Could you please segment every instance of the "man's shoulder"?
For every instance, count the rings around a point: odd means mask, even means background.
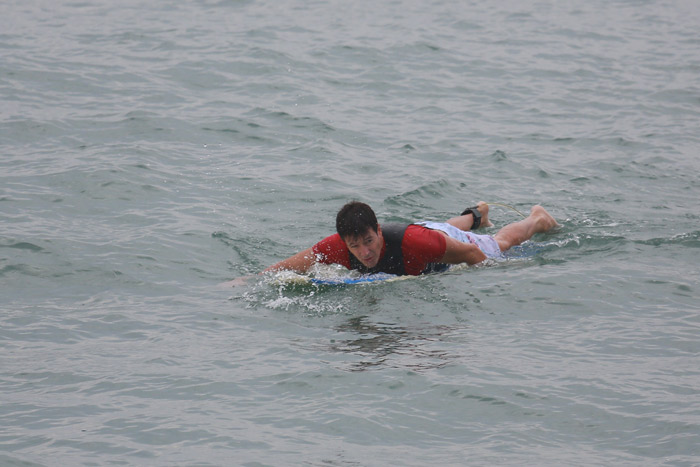
[[[435,233],[440,234],[433,230],[427,228],[421,225],[415,224],[409,224],[406,230],[406,235],[410,235],[411,237],[429,236]]]
[[[404,246],[409,247],[422,248],[426,247],[432,249],[444,252],[446,242],[443,234],[435,230],[429,229],[421,225],[411,224],[406,228],[406,232],[404,236]]]
[[[338,233],[336,233],[326,237],[315,244],[313,248],[321,248],[328,249],[326,248],[339,249],[346,249],[346,245],[344,241],[343,241]]]
[[[349,268],[350,266],[350,254],[346,244],[337,233],[332,235],[331,235],[318,242],[311,249],[319,262],[327,264],[340,264]]]

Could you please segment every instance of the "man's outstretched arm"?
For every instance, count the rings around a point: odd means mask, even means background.
[[[286,270],[293,271],[299,273],[306,273],[316,262],[316,256],[314,253],[312,247],[302,251],[291,257],[281,261],[265,269],[262,273]]]
[[[267,268],[260,273],[272,272],[286,270],[293,271],[299,273],[306,273],[316,262],[316,257],[311,248],[309,248],[289,258],[279,262]],[[224,283],[220,284],[221,287],[230,287],[246,285],[247,281],[256,276],[248,276],[240,277]]]
[[[445,253],[440,261],[441,263],[454,264],[466,263],[470,265],[478,263],[488,258],[479,248],[479,247],[473,244],[461,242],[445,235],[446,243],[446,249]]]

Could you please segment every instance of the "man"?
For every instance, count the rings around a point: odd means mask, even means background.
[[[364,203],[353,201],[342,207],[336,218],[336,233],[320,241],[313,246],[267,268],[263,272],[286,270],[304,273],[317,263],[338,264],[365,273],[383,272],[401,275],[416,275],[433,271],[446,269],[447,265],[465,263],[472,265],[483,261],[489,257],[498,257],[504,251],[529,239],[536,233],[547,232],[558,225],[553,217],[541,206],[534,206],[527,218],[504,227],[493,236],[473,234],[467,230],[483,225],[490,226],[488,219],[488,205],[483,202],[444,223],[425,222],[414,224],[388,224],[380,226],[372,209]]]

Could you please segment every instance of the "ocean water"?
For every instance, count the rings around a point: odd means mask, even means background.
[[[700,6],[692,0],[534,1],[404,1],[198,0],[186,2],[9,0],[0,3],[0,466],[122,465],[361,466],[400,465],[700,465],[700,35]],[[220,282],[257,272],[333,233],[335,211],[350,198],[371,203],[381,221],[444,220],[481,199],[525,210],[542,203],[563,226],[559,231],[534,237],[506,261],[396,282],[347,287],[288,286],[260,276],[243,286],[222,289]],[[491,233],[520,217],[510,209],[493,204]]]

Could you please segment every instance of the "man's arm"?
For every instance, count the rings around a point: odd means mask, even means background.
[[[315,255],[312,248],[309,248],[285,260],[279,262],[267,268],[259,274],[262,274],[275,271],[286,270],[294,271],[298,273],[305,273],[315,264],[316,260]],[[237,278],[219,285],[222,287],[229,287],[242,286],[247,284],[247,281],[256,276],[252,275]]]
[[[441,263],[454,264],[466,263],[470,265],[478,263],[488,258],[475,244],[461,242],[445,235],[446,245],[446,250],[443,257],[440,261]]]
[[[300,273],[306,273],[316,262],[316,256],[313,251],[313,247],[311,247],[298,253],[295,255],[266,268],[263,273],[267,272],[284,270],[288,270]]]

